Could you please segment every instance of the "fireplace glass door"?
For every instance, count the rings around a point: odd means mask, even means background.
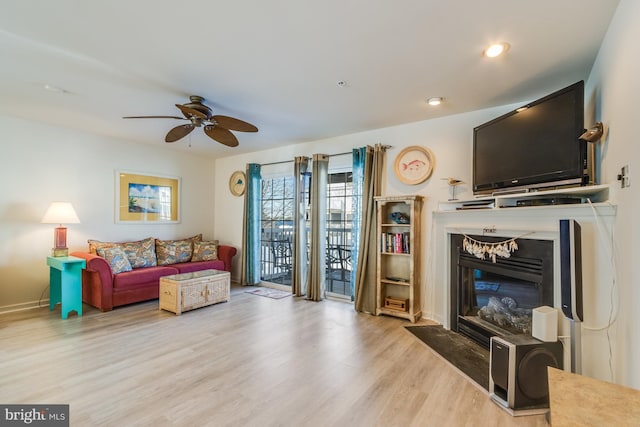
[[[467,320],[480,323],[490,329],[499,328],[502,333],[521,334],[531,334],[531,327],[532,309],[541,305],[541,291],[539,283],[508,276],[475,268],[464,268],[463,275],[463,281],[460,316]]]
[[[531,335],[532,309],[544,305],[553,306],[553,245],[551,241],[524,239],[518,239],[519,250],[507,258],[498,257],[495,261],[488,259],[480,259],[462,249],[463,235],[452,234],[451,261],[451,321],[452,329],[475,340],[488,348],[491,336],[502,336],[512,334]],[[500,241],[500,238],[479,236],[476,238],[491,242]]]

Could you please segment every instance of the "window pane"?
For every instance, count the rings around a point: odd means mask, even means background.
[[[277,177],[263,180],[262,207],[263,216],[262,221],[261,248],[261,279],[269,282],[286,285],[291,285],[291,250],[293,226],[293,177]]]
[[[327,209],[327,292],[348,297],[352,297],[351,282],[351,219],[353,215],[352,210],[352,176],[351,172],[329,174]]]

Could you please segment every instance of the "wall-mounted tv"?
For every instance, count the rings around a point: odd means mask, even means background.
[[[483,194],[570,185],[583,185],[588,179],[584,176],[587,165],[587,152],[586,143],[577,139],[584,131],[584,82],[581,81],[474,128],[473,149],[473,194]]]

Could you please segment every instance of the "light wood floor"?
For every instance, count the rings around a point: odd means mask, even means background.
[[[403,327],[409,324],[406,320],[355,313],[350,304],[334,301],[312,302],[290,297],[278,300],[248,294],[241,288],[233,288],[231,301],[185,313],[181,316],[158,310],[156,301],[132,305],[104,313],[85,305],[85,315],[61,320],[59,306],[52,312],[44,308],[0,315],[0,403],[69,404],[72,426],[481,426],[547,426],[544,415],[513,418],[490,400],[485,392],[436,355]]]

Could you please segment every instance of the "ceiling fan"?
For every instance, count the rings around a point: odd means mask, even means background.
[[[150,118],[167,118],[190,121],[190,123],[177,126],[171,129],[166,135],[165,140],[168,144],[174,142],[184,137],[193,131],[197,127],[204,126],[204,131],[206,135],[218,142],[230,147],[236,147],[239,143],[236,137],[231,131],[252,132],[257,132],[258,128],[250,123],[231,117],[220,115],[212,115],[212,109],[203,103],[204,98],[196,95],[192,95],[188,104],[176,104],[176,106],[182,113],[185,117],[173,116],[127,116],[122,118],[127,119]]]

